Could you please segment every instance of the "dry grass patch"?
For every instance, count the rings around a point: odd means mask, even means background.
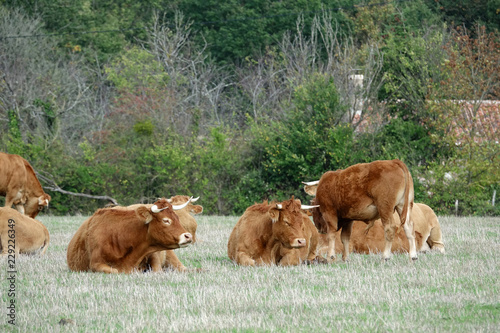
[[[202,267],[204,272],[179,273],[174,272],[109,275],[93,273],[74,273],[69,271],[66,264],[66,246],[85,217],[60,217],[40,216],[40,220],[46,224],[51,235],[51,243],[44,257],[22,257],[17,260],[16,303],[16,330],[24,332],[85,331],[106,332],[277,331],[357,331],[361,332],[414,331],[460,332],[500,330],[500,293],[499,286],[500,218],[468,218],[440,217],[447,254],[441,255],[436,253],[420,254],[418,262],[411,262],[407,255],[394,255],[392,261],[384,262],[379,255],[352,255],[348,263],[341,262],[330,265],[287,267],[238,267],[227,258],[227,239],[238,217],[202,216],[198,218],[198,244],[177,251],[179,257],[188,268]],[[7,303],[7,283],[2,283],[2,309]],[[0,323],[0,331],[11,331],[5,315]],[[2,278],[7,271],[2,261]]]

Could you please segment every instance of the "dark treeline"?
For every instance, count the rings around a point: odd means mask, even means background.
[[[417,202],[429,204],[438,214],[499,215],[500,211],[493,201],[500,184],[498,135],[500,96],[500,5],[498,1],[436,1],[432,0],[370,1],[252,1],[174,0],[121,1],[0,0],[0,151],[22,155],[39,171],[44,186],[56,185],[69,192],[111,196],[123,204],[151,201],[157,197],[179,194],[199,196],[207,214],[239,214],[252,203],[267,199],[285,200],[293,195],[309,202],[300,182],[319,179],[323,172],[373,160],[399,158],[408,165],[414,178]],[[52,197],[51,214],[89,213],[107,203],[48,190]]]

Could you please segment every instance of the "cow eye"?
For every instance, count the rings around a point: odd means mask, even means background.
[[[172,222],[172,220],[168,218],[163,218],[163,223],[167,225],[170,225]]]

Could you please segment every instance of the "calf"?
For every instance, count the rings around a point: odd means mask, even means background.
[[[129,273],[138,268],[144,257],[158,251],[174,249],[187,246],[192,240],[192,235],[182,227],[174,210],[184,208],[177,206],[173,207],[166,199],[162,198],[149,207],[141,205],[133,209],[115,208],[108,208],[100,209],[82,224],[70,242],[67,251],[67,262],[70,269],[74,271],[89,271],[109,273]]]
[[[299,264],[317,259],[318,232],[307,216],[302,210],[313,208],[313,206],[303,206],[300,200],[291,199],[280,203],[273,202],[269,204],[266,200],[260,204],[256,204],[248,208],[240,218],[233,229],[228,242],[228,257],[240,265],[249,266],[274,264],[283,266]]]
[[[9,254],[9,249],[13,249],[15,251],[15,255],[24,254],[43,254],[46,252],[50,239],[48,230],[41,222],[22,214],[16,210],[11,208],[4,207],[0,209],[0,246],[2,250],[1,255],[3,256]]]

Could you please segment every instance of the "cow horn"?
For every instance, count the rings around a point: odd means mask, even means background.
[[[158,213],[162,211],[163,210],[168,208],[168,206],[164,208],[160,209],[159,209],[157,205],[153,205],[151,208],[151,211],[154,213]]]
[[[200,197],[196,197],[198,198],[193,198],[191,201],[191,203],[193,203],[197,201]]]
[[[282,204],[276,204],[276,208],[280,210],[284,208],[283,207]]]
[[[301,205],[301,209],[304,210],[315,208],[319,207],[321,205],[311,205],[313,206],[305,205]]]
[[[313,185],[317,185],[319,184],[319,180],[315,181],[307,182],[302,182],[303,184],[311,186]]]
[[[184,208],[190,203],[193,198],[194,197],[190,197],[188,201],[183,204],[179,205],[172,205],[174,211],[175,210],[179,210]]]

